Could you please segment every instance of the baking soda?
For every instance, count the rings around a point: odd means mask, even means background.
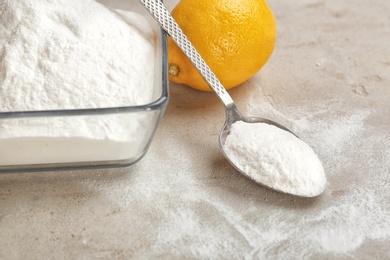
[[[238,121],[233,124],[224,144],[224,151],[228,158],[242,171],[246,173],[250,178],[271,188],[295,195],[312,197],[321,194],[325,189],[326,183],[326,179],[322,165],[314,151],[304,142],[292,134],[275,126],[264,123],[247,123],[242,121]]]
[[[159,94],[154,84],[155,61],[154,31],[144,16],[136,12],[114,11],[92,0],[58,0],[54,1],[40,0],[3,0],[0,8],[0,112],[69,109],[99,108],[144,105],[153,101]],[[122,115],[52,118],[2,119],[0,126],[0,165],[38,163],[39,158],[44,158],[44,163],[54,162],[93,161],[98,158],[86,158],[85,147],[92,154],[96,154],[100,147],[115,147],[99,156],[99,160],[124,159],[132,156],[133,151],[118,148],[118,143],[134,148],[136,152],[150,126],[147,115]],[[78,154],[71,153],[63,147],[72,147],[71,143]],[[62,143],[61,148],[66,156],[60,155],[59,148],[55,143]]]
[[[153,31],[146,20],[142,15],[132,12],[126,12],[126,21],[121,17],[122,13],[114,12],[92,0],[59,0],[55,1],[39,0],[32,1],[26,0],[9,0],[4,3],[4,8],[0,9],[0,37],[1,41],[0,58],[1,67],[0,86],[0,112],[14,111],[110,107],[142,105],[150,102],[153,98],[154,60]]]

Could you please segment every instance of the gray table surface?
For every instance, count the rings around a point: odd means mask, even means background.
[[[238,173],[228,164],[219,150],[218,135],[224,121],[224,111],[214,94],[198,92],[176,84],[170,83],[170,102],[148,153],[139,163],[130,168],[0,175],[0,259],[153,259],[243,259],[325,259],[390,259],[390,80],[390,1],[341,0],[337,1],[314,0],[268,1],[276,17],[278,33],[275,51],[266,66],[249,81],[230,91],[238,106],[244,113],[267,117],[286,125],[312,146],[322,161],[327,175],[328,185],[326,192],[317,199],[300,199],[274,192],[253,183]],[[166,1],[170,7],[173,1]]]

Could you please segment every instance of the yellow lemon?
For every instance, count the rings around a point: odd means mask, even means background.
[[[267,61],[274,48],[276,33],[276,26],[273,14],[264,0],[181,0],[171,13],[191,42],[224,86],[229,89],[238,85],[247,80],[260,70]],[[168,49],[169,79],[174,82],[187,85],[198,90],[212,91],[187,58],[172,40],[168,37]]]

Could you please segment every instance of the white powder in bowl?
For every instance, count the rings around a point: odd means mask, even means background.
[[[237,168],[246,173],[251,178],[271,188],[299,196],[312,197],[319,195],[325,190],[326,184],[326,179],[323,167],[319,159],[310,146],[292,134],[275,126],[264,123],[247,123],[242,121],[238,121],[233,124],[224,144],[224,151],[227,157],[235,164]]]
[[[41,0],[3,0],[0,4],[0,112],[13,111],[109,107],[140,105],[151,102],[153,97],[155,49],[153,45],[154,35],[151,27],[143,16],[134,12],[126,12],[126,20],[117,13],[92,0],[57,0],[53,1]]]
[[[144,15],[136,12],[114,11],[92,0],[0,0],[0,112],[64,109],[97,108],[143,105],[152,102],[162,92],[155,84],[156,40],[155,31]],[[133,113],[128,114],[68,117],[5,119],[0,120],[0,165],[55,163],[84,161],[121,160],[139,156],[154,126],[152,115]]]

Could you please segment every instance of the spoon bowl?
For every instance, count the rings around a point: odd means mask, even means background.
[[[219,136],[219,144],[224,156],[233,167],[243,175],[253,181],[263,186],[275,191],[279,192],[286,193],[285,191],[278,189],[264,183],[258,181],[254,179],[251,175],[244,171],[234,163],[231,159],[225,152],[224,145],[233,124],[238,121],[242,121],[248,123],[263,123],[275,126],[279,128],[292,134],[298,138],[298,136],[290,130],[284,126],[274,121],[265,118],[257,117],[251,117],[242,115],[237,108],[232,106],[231,108],[226,110],[226,120],[222,129]],[[323,193],[322,192],[312,196],[303,196],[295,194],[289,193],[289,194],[294,196],[307,198],[308,197],[316,197]]]

